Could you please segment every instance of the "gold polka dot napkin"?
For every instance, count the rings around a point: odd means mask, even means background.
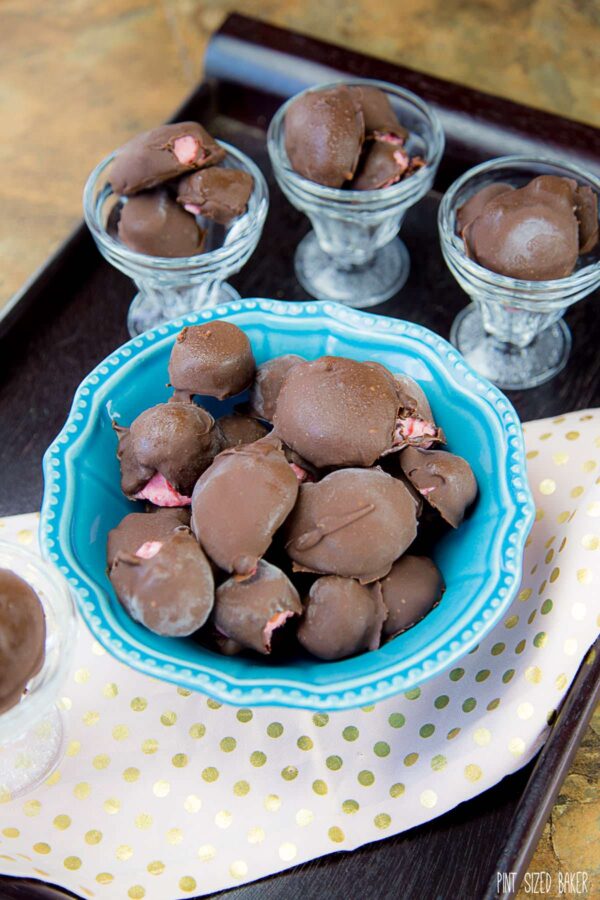
[[[66,754],[57,771],[29,796],[0,804],[0,871],[37,877],[66,886],[83,897],[169,899],[216,891],[263,876],[335,850],[347,850],[421,824],[490,787],[533,757],[547,735],[547,721],[559,704],[600,627],[600,411],[588,411],[525,425],[529,474],[537,506],[536,521],[527,543],[523,581],[516,601],[492,633],[454,667],[418,688],[369,708],[328,714],[272,708],[232,708],[135,672],[109,657],[81,623],[74,665],[60,699],[67,731]],[[36,546],[37,519],[33,515],[0,520],[0,536]]]

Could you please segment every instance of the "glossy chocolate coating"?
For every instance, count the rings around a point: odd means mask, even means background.
[[[306,362],[303,358],[294,354],[286,354],[269,360],[257,367],[254,383],[250,389],[249,406],[249,413],[268,422],[273,422],[277,401],[282,384],[289,370],[299,363]]]
[[[182,527],[166,538],[156,553],[148,558],[123,552],[117,553],[109,576],[118,598],[131,617],[155,633],[173,637],[187,636],[199,629],[206,621],[212,610],[214,602],[214,583],[212,569],[208,560],[189,530]]]
[[[109,531],[107,543],[107,562],[110,570],[118,553],[133,555],[143,545],[149,542],[164,542],[176,529],[189,526],[190,520],[190,514],[188,510],[181,508],[159,508],[151,512],[143,513],[133,513],[126,515],[116,527]]]
[[[255,364],[250,343],[243,331],[231,323],[219,319],[199,326],[187,326],[178,334],[171,353],[168,370],[170,381],[176,391],[190,395],[197,394],[211,396],[221,400],[242,392],[252,383],[255,371]]]
[[[134,497],[158,471],[180,494],[189,497],[198,478],[208,467],[222,446],[222,436],[212,417],[205,409],[189,402],[170,402],[157,405],[141,413],[128,428],[115,425],[119,440],[117,454],[121,467],[121,487],[126,496]]]
[[[499,274],[519,279],[536,281],[557,279],[568,276],[573,272],[579,251],[579,232],[577,219],[574,212],[576,183],[570,179],[541,175],[522,188],[501,193],[486,202],[480,214],[464,227],[463,238],[467,254],[481,265]]]
[[[578,185],[575,193],[576,213],[579,229],[579,251],[581,255],[589,252],[597,245],[599,238],[598,205],[598,197],[591,187]]]
[[[298,481],[281,448],[281,442],[269,434],[261,440],[223,451],[197,483],[192,498],[192,528],[198,540],[212,560],[226,572],[250,575],[270,545],[275,532],[285,520],[295,504],[298,492]]]
[[[188,209],[190,213],[212,219],[220,224],[227,225],[231,220],[245,213],[253,187],[253,178],[249,173],[236,169],[212,167],[188,175],[180,180],[178,186],[177,202]]]
[[[0,569],[0,714],[19,703],[29,681],[41,670],[45,656],[46,626],[44,610],[36,593],[30,585],[13,571],[6,569]]]
[[[400,181],[409,168],[410,158],[400,145],[382,141],[374,141],[369,143],[362,157],[356,174],[349,187],[354,190],[374,190],[388,187]]]
[[[260,422],[256,418],[241,414],[234,413],[220,417],[217,422],[223,436],[222,448],[226,449],[254,442],[266,436],[268,429]]]
[[[344,182],[353,178],[357,167],[364,136],[364,122],[363,115],[347,86],[341,85],[328,89],[308,92],[296,98],[289,107],[285,116],[285,148],[292,168],[302,176],[316,183],[339,189]]]
[[[464,228],[482,213],[487,203],[494,198],[502,194],[514,190],[513,186],[509,184],[500,182],[496,182],[488,185],[475,193],[457,210],[456,217],[456,230],[459,235],[462,235]]]
[[[392,637],[405,630],[418,622],[439,602],[445,588],[443,576],[433,561],[426,557],[405,555],[395,562],[389,574],[380,582],[384,601],[388,614],[382,631],[386,637]]]
[[[110,171],[110,183],[116,194],[130,195],[148,189],[201,167],[214,165],[224,159],[225,151],[208,133],[202,126],[194,122],[183,122],[174,124],[164,125],[136,136],[118,150]],[[187,153],[185,162],[181,162],[182,153],[177,150],[183,137],[191,143],[191,152]]]
[[[333,472],[317,483],[306,483],[301,485],[297,503],[286,524],[286,551],[294,563],[294,570],[353,577],[364,583],[384,577],[389,571],[393,563],[410,545],[417,535],[416,503],[402,483],[380,469],[359,469],[351,468]]]
[[[355,655],[364,651],[377,649],[380,644],[382,628],[386,615],[380,584],[366,586],[353,579],[327,575],[316,580],[309,591],[303,620],[298,628],[298,640],[307,651],[322,660],[336,660]]]
[[[270,654],[273,630],[285,625],[290,618],[301,615],[303,608],[296,589],[282,571],[264,560],[260,560],[255,574],[248,578],[241,580],[235,577],[230,578],[217,589],[214,613],[214,621],[217,628],[222,634],[248,649],[252,649],[262,654]]]
[[[400,464],[407,478],[431,506],[439,512],[443,519],[456,529],[462,521],[466,510],[474,501],[477,495],[477,483],[469,463],[462,458],[446,451],[424,449],[413,447],[408,447],[400,453]]]
[[[322,357],[312,362],[299,363],[290,370],[285,378],[279,394],[274,420],[275,430],[286,444],[318,468],[333,466],[370,466],[392,444],[398,406],[397,390],[393,377],[382,366],[360,362],[340,357]]]
[[[157,189],[131,198],[123,205],[117,227],[118,239],[136,252],[152,256],[167,258],[191,257],[202,253],[205,239],[205,232],[198,226],[194,217],[180,207],[164,189]]]
[[[409,133],[400,123],[386,93],[378,88],[371,86],[350,86],[350,91],[355,101],[363,113],[366,138],[374,138],[384,136],[390,136],[398,138],[401,144],[405,142]]]

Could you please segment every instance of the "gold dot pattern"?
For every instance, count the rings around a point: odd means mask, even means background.
[[[171,896],[215,892],[337,849],[348,848],[410,828],[480,792],[528,761],[546,733],[548,710],[556,710],[600,624],[596,603],[600,574],[600,413],[528,425],[528,466],[538,514],[527,546],[523,580],[514,602],[475,651],[453,662],[443,674],[384,702],[340,713],[307,712],[283,708],[235,708],[122,667],[82,629],[76,644],[76,658],[60,704],[67,726],[65,758],[40,791],[15,801],[1,784],[2,815],[0,871],[32,876],[36,860],[45,867],[36,874],[88,896],[113,892],[115,896],[151,898],[154,884]],[[30,516],[5,521],[4,536],[18,541],[17,532],[27,528],[35,536]]]

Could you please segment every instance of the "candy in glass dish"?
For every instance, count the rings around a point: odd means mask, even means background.
[[[473,302],[455,318],[450,338],[476,370],[505,389],[531,388],[550,380],[566,365],[571,345],[571,334],[562,317],[568,308],[600,287],[600,246],[598,242],[598,201],[600,178],[571,164],[525,156],[510,156],[488,161],[466,172],[449,188],[440,205],[438,222],[442,253],[451,272]]]
[[[28,792],[49,776],[59,762],[64,752],[64,733],[62,715],[56,704],[57,696],[72,659],[76,627],[75,610],[69,586],[57,568],[22,547],[2,540],[0,546],[0,802],[12,799]]]
[[[443,129],[434,111],[415,94],[385,82],[361,79],[315,86],[291,98],[277,111],[269,127],[266,143],[277,182],[291,204],[309,217],[313,228],[297,247],[295,255],[295,272],[302,286],[317,299],[337,301],[356,308],[365,308],[383,302],[402,288],[409,274],[410,262],[406,247],[397,235],[407,211],[430,190],[444,149]]]
[[[128,313],[128,328],[132,337],[171,318],[239,297],[238,292],[226,280],[245,265],[254,251],[261,235],[268,209],[268,190],[264,177],[253,161],[233,145],[215,141],[198,123],[179,123],[158,128],[137,137],[105,158],[90,174],[84,189],[83,202],[85,220],[102,255],[114,266],[132,278],[138,289]]]

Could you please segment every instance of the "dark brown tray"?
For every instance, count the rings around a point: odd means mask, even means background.
[[[292,260],[295,247],[309,227],[308,221],[287,203],[273,181],[265,146],[265,128],[282,98],[305,86],[342,73],[378,78],[408,87],[436,106],[446,131],[447,148],[434,191],[408,214],[402,233],[413,263],[404,291],[373,311],[416,321],[447,337],[452,320],[467,300],[447,270],[440,253],[435,219],[440,194],[457,175],[480,160],[507,153],[524,151],[570,158],[591,169],[599,170],[600,134],[594,129],[233,14],[212,38],[206,55],[205,80],[172,118],[198,118],[217,136],[232,142],[256,159],[270,182],[271,206],[264,234],[255,255],[233,282],[243,295],[303,300],[303,292],[294,278]],[[600,693],[600,640],[590,663],[583,664],[538,759],[482,795],[424,826],[347,854],[331,855],[222,895],[240,900],[387,897],[421,900],[508,897],[496,892],[496,872],[515,872],[518,886]],[[39,509],[42,495],[41,456],[65,420],[74,390],[87,371],[126,339],[126,309],[135,292],[132,283],[102,260],[82,225],[23,291],[0,323],[0,472],[0,516]],[[600,404],[600,357],[597,352],[599,332],[594,304],[590,297],[571,309],[566,317],[574,335],[574,347],[569,365],[554,381],[535,390],[510,395],[524,421]],[[61,897],[68,893],[31,880],[0,878],[1,898]]]

